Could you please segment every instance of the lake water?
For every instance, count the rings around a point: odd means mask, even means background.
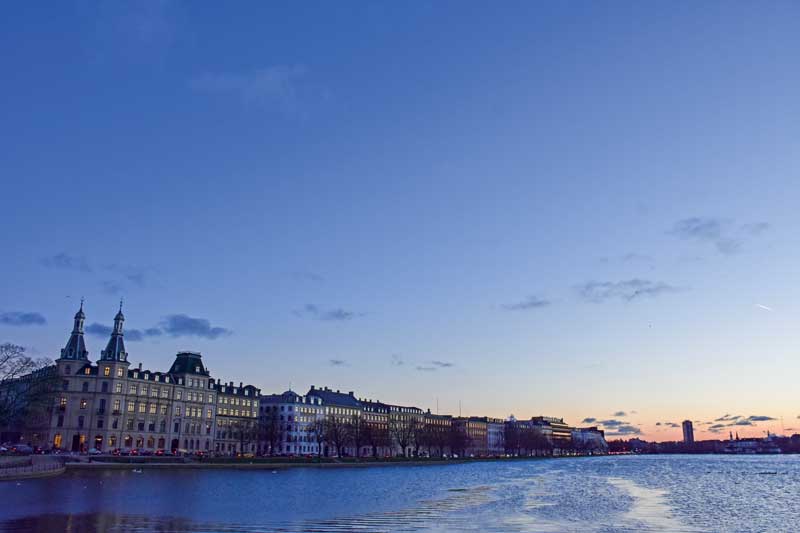
[[[477,463],[414,467],[407,466],[342,469],[297,468],[277,471],[197,470],[175,471],[146,470],[140,475],[130,471],[76,472],[49,479],[0,483],[0,531],[92,533],[97,532],[271,532],[292,533],[442,531],[509,532],[614,532],[641,531],[686,532],[731,532],[800,531],[800,456],[662,456],[627,456]]]

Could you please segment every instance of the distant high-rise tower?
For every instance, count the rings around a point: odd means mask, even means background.
[[[688,420],[684,420],[682,424],[683,434],[683,443],[690,444],[694,442],[693,427],[692,421]]]

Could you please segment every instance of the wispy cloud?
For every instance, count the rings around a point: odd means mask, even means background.
[[[761,304],[758,303],[754,305],[756,306],[756,307],[773,313],[774,309],[768,306]]]
[[[132,328],[126,328],[123,333],[126,340],[136,342],[144,341],[147,338],[162,335],[162,331],[157,328],[150,328],[143,330]],[[98,337],[109,337],[114,329],[110,326],[95,322],[85,326],[85,332],[90,335]]]
[[[258,69],[245,73],[206,73],[190,81],[188,86],[196,91],[214,94],[226,94],[234,96],[247,105],[285,112],[292,113],[297,111],[301,82],[306,78],[308,71],[304,66],[298,65],[287,66],[283,65],[278,65]]]
[[[175,314],[166,316],[159,326],[162,331],[167,335],[174,337],[194,336],[213,340],[222,337],[231,335],[232,331],[226,328],[217,326],[212,326],[208,319],[191,317],[185,314]]]
[[[589,424],[597,422],[597,419],[593,417],[586,417],[580,422],[584,424]]]
[[[0,324],[11,326],[20,326],[43,325],[47,324],[44,316],[37,312],[32,312],[13,311],[9,312],[0,313]]]
[[[349,366],[349,365],[345,360],[339,359],[329,359],[329,364],[332,366]]]
[[[626,301],[631,301],[645,297],[656,297],[665,294],[674,293],[682,290],[667,283],[635,278],[634,279],[616,282],[604,281],[606,282],[592,281],[577,286],[578,294],[585,300],[590,302],[599,303],[614,299]]]
[[[436,367],[419,365],[420,366],[416,366],[416,370],[418,371],[427,372],[436,371],[437,369]]]
[[[449,368],[454,366],[454,363],[436,360],[433,360],[432,362],[431,360],[431,364],[439,368]]]
[[[612,414],[614,415],[611,416],[618,417],[626,417],[627,415],[628,414],[624,411],[618,411]]]
[[[765,222],[737,224],[733,221],[712,217],[689,217],[676,222],[669,233],[682,239],[712,244],[718,252],[725,254],[733,254],[739,251],[747,240],[757,237],[767,231],[771,226]]]
[[[61,252],[52,256],[49,256],[41,259],[41,264],[48,268],[86,272],[91,272],[92,269],[85,257],[81,256],[72,255],[65,252]]]
[[[321,308],[314,304],[307,304],[301,309],[293,311],[296,316],[325,321],[348,321],[360,316],[364,316],[364,313],[358,313],[340,308],[335,308],[326,310]]]
[[[530,296],[519,302],[501,305],[503,308],[509,311],[527,311],[542,308],[551,305],[551,301],[535,296]]]
[[[394,366],[402,366],[406,363],[405,362],[400,355],[396,354],[392,354],[391,357],[391,364]]]

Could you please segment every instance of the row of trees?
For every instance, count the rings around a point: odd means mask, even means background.
[[[52,362],[45,358],[35,359],[27,355],[24,347],[9,343],[0,344],[0,434],[4,440],[18,439],[19,435],[45,427],[49,424],[50,413],[59,381]]]
[[[318,454],[322,455],[325,448],[328,447],[328,454],[335,454],[340,457],[349,455],[378,457],[382,453],[391,453],[396,449],[403,457],[409,454],[416,455],[425,450],[432,455],[444,455],[448,449],[453,453],[463,454],[472,443],[462,428],[438,428],[424,425],[418,418],[389,417],[387,424],[377,424],[357,415],[347,416],[328,415],[306,425],[306,433],[313,443],[317,445]],[[263,452],[276,452],[288,430],[294,423],[281,421],[277,413],[271,411],[260,418],[257,431],[259,442],[263,443]]]

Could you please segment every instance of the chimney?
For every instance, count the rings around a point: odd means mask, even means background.
[[[349,396],[353,397],[354,395],[354,391],[349,391]]]
[[[140,370],[141,372],[142,368],[142,364],[140,361],[138,365],[138,370]]]
[[[315,386],[313,385],[312,384],[310,388],[312,391],[315,390]]]
[[[243,382],[240,382],[239,387],[239,388],[243,388]]]

